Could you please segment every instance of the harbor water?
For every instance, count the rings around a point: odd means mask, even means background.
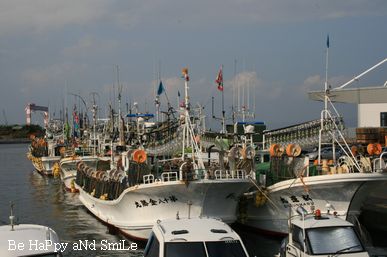
[[[33,166],[26,156],[28,144],[0,144],[0,172],[1,176],[0,183],[0,218],[1,224],[9,224],[10,203],[14,203],[14,213],[17,223],[30,223],[48,226],[54,229],[58,234],[62,242],[68,243],[62,256],[143,256],[144,243],[139,244],[136,250],[108,250],[107,243],[121,243],[123,249],[129,249],[132,242],[122,236],[99,221],[84,208],[78,199],[78,195],[70,193],[64,191],[59,178],[51,178],[45,177],[34,171]],[[278,251],[281,239],[267,237],[236,227],[237,232],[241,235],[251,256],[257,256],[267,257],[274,256]],[[378,243],[382,246],[384,241],[387,247],[387,237],[384,231],[373,231],[375,238],[379,239]],[[384,207],[380,212],[385,211],[384,218],[379,220],[387,220],[387,204],[386,198],[381,197]],[[85,250],[84,242],[89,242],[89,249]],[[383,207],[378,201],[379,209]],[[365,221],[370,220],[365,217]],[[77,243],[82,242],[82,246]]]

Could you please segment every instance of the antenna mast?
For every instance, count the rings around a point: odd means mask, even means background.
[[[327,118],[328,104],[328,69],[329,51],[329,44],[330,46],[329,39],[329,33],[327,37],[327,43],[326,41],[327,46],[326,51],[326,64],[325,81],[325,85],[324,90],[325,88],[324,101],[324,110],[325,110],[324,114],[324,118]]]

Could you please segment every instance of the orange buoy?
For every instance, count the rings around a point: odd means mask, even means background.
[[[138,163],[144,163],[146,161],[147,157],[147,155],[145,151],[140,149],[138,149],[134,151],[132,156],[134,161]]]
[[[281,145],[277,144],[273,144],[270,146],[269,153],[270,151],[270,156],[273,157],[278,157],[282,156],[283,152],[284,152],[284,148]]]
[[[358,154],[358,147],[354,145],[354,146],[351,147],[351,151],[354,157],[355,156]]]
[[[297,144],[289,144],[288,146],[287,144],[286,150],[286,154],[290,157],[296,157],[300,155],[301,153],[301,147]]]
[[[380,144],[378,143],[369,143],[367,147],[367,151],[369,155],[380,155],[382,151],[382,148]]]

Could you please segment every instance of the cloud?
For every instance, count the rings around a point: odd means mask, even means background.
[[[263,101],[280,99],[284,93],[284,88],[280,85],[275,82],[271,82],[265,81],[257,76],[257,72],[246,72],[248,71],[239,73],[233,78],[225,83],[225,86],[233,90],[234,98],[234,103],[238,101],[238,93],[240,97],[239,101],[242,102],[253,101],[255,97],[258,101],[263,100]]]
[[[67,47],[62,50],[62,55],[65,57],[70,57],[74,58],[81,57],[86,57],[96,55],[101,55],[101,52],[105,54],[109,52],[113,52],[117,48],[119,44],[117,41],[106,39],[97,39],[90,35],[87,35],[80,38],[74,45]]]
[[[304,93],[309,92],[307,91],[323,90],[324,88],[325,82],[325,78],[323,78],[319,75],[311,75],[305,79],[302,85],[298,87],[298,90]],[[337,87],[352,79],[347,76],[339,75],[341,76],[334,76],[330,78],[328,78],[328,84],[333,88]]]
[[[85,25],[96,21],[101,20],[107,16],[109,12],[109,5],[114,2],[100,0],[83,0],[79,1],[75,0],[68,0],[64,1],[54,0],[36,0],[32,1],[28,0],[20,0],[16,1],[12,0],[2,0],[0,3],[0,34],[24,32],[40,32],[62,28],[67,25]]]
[[[191,1],[167,0],[158,3],[157,1],[150,4],[145,1],[133,1],[124,3],[114,16],[116,21],[124,26],[133,25],[146,24],[161,25],[191,27],[206,25],[206,27],[222,24],[231,24],[229,25],[241,24],[276,23],[296,22],[318,20],[326,20],[357,16],[384,16],[387,10],[387,5],[385,1],[381,0],[371,1],[365,0],[343,1],[330,0],[322,1],[298,0],[289,1],[279,0],[215,0],[211,1],[203,0]]]
[[[205,27],[223,25],[296,22],[318,20],[326,20],[357,16],[384,16],[387,11],[387,2],[383,0],[370,1],[366,0],[341,1],[331,0],[322,1],[300,0],[287,1],[281,0],[219,0],[209,1],[205,0],[189,1],[172,0],[158,1],[142,1],[68,0],[64,1],[54,0],[1,0],[0,5],[0,35],[11,33],[40,33],[52,30],[57,30],[69,25],[82,26],[105,24],[110,23],[125,29],[137,27],[142,25],[159,26],[199,27],[205,25]]]
[[[81,64],[65,63],[60,63],[58,64],[54,64],[47,67],[33,68],[27,69],[21,72],[21,79],[23,83],[24,87],[21,88],[20,92],[27,94],[37,89],[42,90],[54,87],[58,85],[63,85],[67,78],[71,77],[70,74],[80,73],[87,68],[86,66]]]

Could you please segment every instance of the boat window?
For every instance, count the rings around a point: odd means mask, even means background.
[[[292,237],[293,243],[296,247],[302,251],[304,251],[303,234],[303,232],[301,228],[297,226],[293,225],[292,230]]]
[[[308,229],[306,233],[307,235],[309,245],[310,243],[310,248],[313,254],[322,254],[326,255],[328,254],[343,253],[360,252],[364,251],[359,239],[353,228],[353,227],[348,226],[346,227],[324,227],[320,228]]]
[[[158,240],[153,233],[152,233],[148,241],[144,251],[144,257],[158,257],[159,255],[159,242]]]
[[[203,242],[167,242],[169,243],[165,243],[165,257],[183,257],[181,256],[188,257],[206,257],[206,253],[205,251]]]
[[[174,230],[176,231],[172,231],[171,234],[175,235],[184,234],[190,233],[186,230]]]
[[[25,257],[59,257],[63,256],[59,253],[47,253],[43,254],[39,254],[27,255],[22,255]]]
[[[219,257],[217,256],[226,257],[246,257],[246,254],[239,240],[228,240],[226,241],[225,241],[206,242],[207,252],[208,250],[209,257]]]
[[[213,233],[227,233],[227,231],[223,229],[211,229],[210,231]]]

